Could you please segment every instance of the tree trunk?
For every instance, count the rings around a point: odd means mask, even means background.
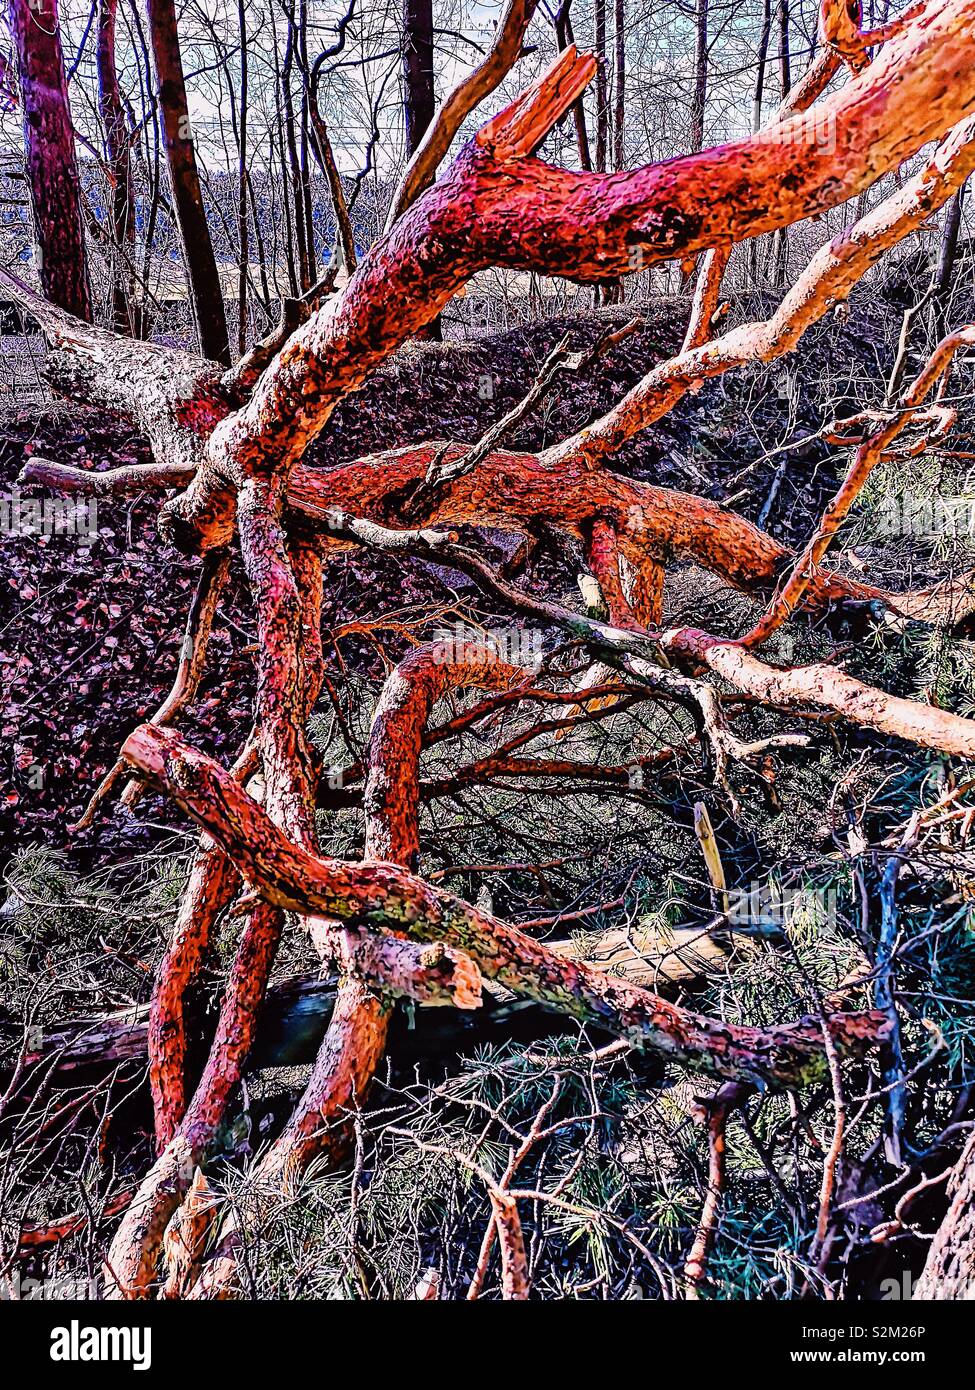
[[[292,10],[288,13],[288,34],[281,77],[282,87],[282,101],[285,119],[284,126],[290,174],[300,293],[308,292],[313,282],[308,242],[309,227],[306,220],[305,181],[299,155],[298,132],[292,84],[296,46],[298,42],[298,26]]]
[[[614,100],[614,143],[613,162],[615,171],[622,171],[625,163],[624,145],[625,119],[625,0],[615,0],[615,77]]]
[[[404,0],[403,22],[404,30],[403,62],[405,126],[406,130],[407,157],[411,157],[416,151],[435,114],[435,96],[433,62],[433,25],[432,0]]]
[[[275,83],[275,118],[271,134],[271,146],[280,166],[281,188],[281,206],[284,214],[282,231],[284,255],[290,295],[296,299],[300,296],[298,273],[295,262],[295,245],[296,235],[293,223],[293,209],[290,168],[285,141],[285,116],[283,106],[283,80],[279,49],[277,43],[272,47]],[[275,261],[277,258],[277,235],[273,243]]]
[[[941,339],[948,330],[948,312],[951,294],[952,281],[961,226],[966,184],[962,186],[948,204],[936,272],[932,310],[933,332],[935,339]]]
[[[572,104],[573,119],[576,135],[580,166],[583,170],[592,171],[592,163],[584,103],[581,97]],[[560,53],[575,42],[570,14],[571,0],[564,0],[555,17],[556,40]]]
[[[57,0],[10,0],[10,27],[15,47],[25,136],[26,172],[30,194],[36,255],[41,285],[47,299],[80,318],[91,321],[92,309],[86,258],[81,195],[58,19]]]
[[[170,175],[175,215],[182,241],[194,315],[203,356],[230,365],[227,322],[218,270],[204,204],[190,122],[178,33],[175,0],[148,0],[150,35],[155,66],[164,145]]]
[[[310,108],[307,75],[309,70],[307,51],[307,31],[308,25],[307,0],[300,0],[297,41],[302,77],[300,136],[300,154],[301,186],[303,196],[309,283],[309,289],[315,284],[318,277],[314,235],[314,222],[310,164]]]
[[[112,233],[115,253],[112,269],[112,287],[113,323],[117,330],[141,337],[140,313],[135,298],[134,263],[136,222],[134,186],[132,177],[128,135],[117,74],[116,53],[117,0],[99,0],[98,17],[97,59],[100,113],[104,131],[106,161],[111,182],[110,201]]]
[[[238,134],[238,205],[237,209],[239,266],[238,277],[238,355],[242,357],[247,347],[248,327],[248,314],[247,295],[250,252],[249,241],[247,139],[249,75],[247,49],[246,0],[238,0],[237,8],[240,45],[240,78]]]
[[[777,11],[779,30],[779,62],[781,101],[785,101],[791,89],[791,57],[789,33],[789,24],[790,20],[788,0],[778,0]],[[780,288],[786,284],[788,267],[788,229],[783,227],[776,232],[773,242],[773,272],[775,285]]]
[[[410,1021],[398,1014],[395,1029],[398,1060],[406,1063],[457,1052],[468,1053],[487,1043],[500,1044],[513,1040],[534,1040],[563,1030],[559,1018],[540,1007],[519,1001],[502,1002],[487,994],[477,1010],[419,1007]],[[48,1030],[27,1064],[50,1068],[50,1084],[72,1087],[129,1062],[146,1065],[150,1006],[144,1005],[106,1015],[73,1020]],[[314,1061],[330,1019],[336,996],[336,982],[317,973],[280,980],[269,988],[255,1038],[249,1069],[299,1066]]]
[[[404,108],[407,160],[415,154],[435,115],[434,54],[434,38],[432,0],[404,0],[403,17],[403,56]],[[438,315],[419,336],[438,341],[443,337],[441,321]]]
[[[791,55],[789,31],[790,16],[788,0],[778,0],[777,9],[779,29],[779,57],[781,100],[785,100],[791,89]]]
[[[594,44],[598,66],[596,76],[596,169],[600,172],[606,172],[607,166],[609,114],[607,70],[607,29],[606,0],[594,0]]]
[[[757,56],[757,68],[752,111],[752,132],[756,133],[761,129],[766,70],[771,35],[772,17],[772,0],[764,0],[762,25]],[[752,238],[749,244],[749,274],[752,285],[756,287],[758,280],[759,250],[760,243],[758,238]]]
[[[704,141],[704,124],[708,85],[708,34],[709,0],[698,0],[696,16],[696,29],[694,71],[694,84],[691,113],[690,152],[694,153],[702,150]]]

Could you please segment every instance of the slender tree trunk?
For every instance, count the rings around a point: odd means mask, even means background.
[[[791,57],[789,27],[790,19],[788,0],[777,0],[778,35],[779,45],[778,51],[781,98],[783,102],[791,89]],[[788,267],[788,229],[782,228],[774,235],[773,250],[773,272],[775,285],[781,288],[786,284]]]
[[[292,10],[288,16],[288,32],[281,78],[282,101],[285,119],[284,128],[291,181],[292,211],[296,245],[299,286],[302,293],[311,288],[310,267],[307,240],[307,232],[302,174],[298,150],[298,140],[292,83],[297,35],[297,25]]]
[[[116,42],[117,0],[99,0],[98,14],[97,61],[99,92],[99,108],[104,131],[106,161],[111,184],[111,225],[116,254],[112,270],[113,325],[120,331],[141,337],[138,307],[135,296],[134,266],[136,221],[134,188],[129,151],[129,141],[117,75]]]
[[[248,307],[247,298],[250,251],[249,240],[247,138],[249,73],[248,68],[246,14],[246,0],[237,0],[238,28],[240,43],[240,65],[238,143],[238,204],[237,209],[239,262],[238,285],[238,355],[242,356],[246,350],[248,333]]]
[[[433,61],[434,54],[432,0],[404,0],[403,20],[404,32],[403,55],[404,99],[407,152],[408,159],[414,154],[435,114],[435,95]]]
[[[285,117],[282,104],[283,96],[283,80],[278,45],[272,45],[275,77],[275,121],[271,131],[272,152],[279,158],[281,174],[281,197],[284,216],[284,251],[290,295],[295,297],[299,296],[299,280],[294,258],[295,236],[289,167],[285,144]],[[276,242],[275,236],[273,261],[277,263]]]
[[[354,234],[348,206],[327,127],[321,115],[318,99],[318,77],[313,73],[308,92],[308,99],[313,147],[319,164],[328,184],[333,215],[336,226],[334,253],[349,275],[354,272],[357,262]]]
[[[948,330],[948,312],[950,301],[953,275],[961,226],[966,185],[963,184],[948,203],[935,278],[932,311],[932,325],[935,338],[940,339]]]
[[[584,102],[580,96],[572,105],[573,120],[576,134],[580,165],[583,170],[591,171],[593,166],[590,149]],[[571,0],[564,0],[555,17],[556,36],[559,52],[563,51],[575,41],[570,15]]]
[[[609,112],[607,70],[607,29],[606,0],[594,0],[594,21],[595,25],[594,42],[598,67],[596,75],[596,150],[595,160],[596,168],[599,172],[605,172],[607,167]]]
[[[134,34],[140,97],[140,125],[144,132],[145,151],[142,243],[139,267],[139,278],[146,294],[141,313],[140,337],[148,337],[151,330],[151,309],[148,289],[151,279],[151,255],[160,206],[161,168],[159,123],[154,117],[155,105],[152,61],[141,14],[137,0],[130,0],[126,10],[131,27],[130,37]],[[137,124],[134,114],[129,119],[134,128]]]
[[[39,277],[45,296],[60,307],[90,322],[92,310],[86,258],[81,193],[63,58],[56,0],[9,0],[10,29],[15,48],[25,137],[26,173],[29,188]]]
[[[175,214],[183,246],[194,314],[202,352],[209,359],[230,364],[227,322],[218,270],[204,204],[190,122],[178,33],[175,0],[148,0],[150,35],[155,66],[164,145],[170,176]]]
[[[709,10],[709,0],[697,0],[695,28],[694,83],[692,94],[690,118],[689,152],[694,153],[702,150],[704,142],[704,126],[708,91],[709,63],[708,32]],[[681,289],[687,288],[691,277],[681,267],[679,284]]]
[[[625,0],[615,0],[614,19],[615,60],[614,99],[614,139],[613,162],[615,170],[622,171],[625,163],[624,137],[625,127]]]
[[[607,23],[606,0],[594,0],[594,46],[598,65],[595,78],[596,133],[595,167],[600,172],[607,171],[609,135],[609,107],[607,57]],[[609,286],[597,284],[594,288],[594,304],[596,308],[613,300],[613,291]]]
[[[694,84],[691,113],[690,152],[694,153],[702,149],[704,142],[704,126],[708,86],[708,34],[709,0],[697,0],[694,72]]]
[[[434,38],[432,0],[403,0],[403,61],[404,107],[407,153],[407,160],[415,153],[435,114],[434,53]],[[442,324],[439,315],[429,325],[421,336],[436,341],[442,340]]]
[[[772,17],[771,0],[764,0],[762,25],[758,47],[756,79],[752,107],[751,131],[756,134],[761,127],[766,71],[771,34]]]
[[[307,49],[307,0],[300,0],[297,38],[300,67],[302,78],[300,135],[300,156],[301,186],[304,205],[304,216],[306,231],[306,246],[310,288],[317,280],[317,261],[314,238],[314,219],[309,151],[310,135],[309,93],[306,75],[309,71]]]
[[[761,127],[767,61],[771,37],[772,17],[772,0],[764,0],[762,25],[757,56],[757,68],[752,110],[752,132],[756,134]],[[749,242],[749,272],[752,285],[757,285],[758,279],[759,253],[760,239],[752,238]]]
[[[789,29],[790,19],[788,0],[778,0],[777,7],[779,30],[779,58],[781,97],[783,101],[790,91],[792,86],[791,75],[791,55]]]

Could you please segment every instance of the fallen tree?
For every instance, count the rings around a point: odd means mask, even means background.
[[[159,1154],[123,1219],[106,1263],[116,1296],[145,1297],[156,1289],[169,1231],[193,1228],[192,1249],[168,1268],[168,1293],[211,1297],[235,1291],[236,1231],[224,1228],[213,1260],[205,1263],[198,1178],[251,1056],[286,913],[295,914],[325,963],[339,966],[339,989],[304,1097],[261,1164],[263,1178],[287,1187],[322,1156],[334,1162],[384,1051],[393,996],[478,1009],[484,981],[685,1066],[745,1086],[797,1088],[833,1076],[843,1058],[889,1042],[888,1014],[837,1012],[762,1029],[711,1020],[557,951],[419,876],[418,758],[431,709],[450,690],[478,684],[517,700],[531,683],[484,645],[438,661],[429,652],[406,659],[390,679],[378,708],[363,773],[367,834],[360,864],[320,854],[315,815],[318,787],[306,729],[322,685],[321,605],[324,564],[346,545],[405,552],[462,570],[512,610],[551,624],[620,676],[692,711],[718,784],[731,794],[727,768],[761,752],[732,733],[714,678],[760,706],[832,716],[960,758],[975,757],[975,721],[868,686],[828,664],[784,670],[754,653],[783,623],[836,604],[947,625],[973,609],[969,578],[920,593],[894,595],[823,568],[827,548],[873,467],[925,449],[954,423],[944,392],[954,355],[975,340],[971,326],[947,336],[909,387],[873,418],[833,421],[827,431],[857,452],[848,478],[799,558],[728,508],[619,476],[606,468],[617,448],[712,376],[781,357],[889,251],[949,200],[975,167],[975,6],[968,0],[923,4],[882,34],[850,29],[848,5],[823,4],[824,61],[771,128],[748,140],[621,175],[567,173],[533,153],[594,76],[594,60],[569,46],[536,84],[482,128],[445,173],[406,205],[345,287],[296,329],[257,376],[96,329],[47,304],[5,271],[0,280],[38,320],[51,346],[47,369],[58,390],[126,414],[148,436],[152,465],[89,475],[40,461],[25,470],[24,482],[113,494],[180,489],[160,509],[162,535],[206,560],[173,695],[121,750],[128,770],[165,791],[203,831],[188,890],[156,984],[147,1038]],[[701,270],[685,348],[657,366],[607,414],[539,457],[437,441],[381,455],[323,473],[300,460],[338,405],[411,336],[430,323],[474,272],[497,264],[599,284],[656,261],[712,251]],[[239,544],[258,623],[254,733],[228,772],[171,732],[199,677],[229,546]],[[938,146],[919,171],[818,253],[770,319],[709,336],[729,246],[846,202],[935,140]],[[607,617],[530,595],[443,527],[498,527],[530,538],[538,520],[579,546]],[[666,569],[687,557],[768,606],[745,635],[661,628]],[[189,1096],[184,1003],[218,923],[230,911],[244,919],[206,1068]],[[515,1202],[493,1194],[510,1296],[523,1289]],[[804,102],[835,134],[829,146],[803,139]],[[843,60],[854,73],[833,95],[820,95]],[[833,1168],[827,1168],[817,1242],[829,1216]],[[570,688],[559,697],[587,713],[586,692]],[[699,1283],[708,1240],[701,1237],[692,1264]],[[549,763],[543,775],[556,780],[578,773]]]

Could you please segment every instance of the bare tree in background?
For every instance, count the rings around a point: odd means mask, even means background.
[[[39,278],[45,294],[51,301],[81,319],[90,320],[92,313],[82,210],[82,200],[60,34],[57,0],[8,0],[9,29],[14,42],[26,154],[26,174],[29,189]]]
[[[789,0],[777,0],[778,50],[780,88],[780,100],[784,103],[787,99],[791,90],[791,60]],[[781,228],[774,234],[772,250],[773,272],[774,285],[781,288],[786,282],[788,270],[788,228]]]
[[[572,110],[580,167],[587,171],[593,169],[585,107],[583,100],[579,98],[573,103]],[[570,13],[572,0],[562,0],[554,19],[554,24],[558,49],[563,51],[575,42]]]
[[[772,26],[772,0],[763,0],[763,12],[756,61],[756,71],[752,110],[751,128],[753,133],[757,133],[762,125],[762,110],[765,91],[765,81]],[[760,243],[758,239],[752,239],[749,243],[748,249],[750,281],[753,285],[757,283],[758,277]]]
[[[229,364],[229,339],[222,289],[196,159],[180,47],[175,0],[148,0],[148,15],[165,152],[170,178],[174,211],[182,243],[195,320],[202,353],[210,360]]]
[[[435,111],[434,61],[434,34],[432,0],[404,0],[403,19],[403,61],[404,103],[407,155],[413,156],[433,119]]]
[[[625,0],[615,0],[614,15],[614,135],[613,164],[616,171],[622,171],[625,162],[626,61],[625,44]]]
[[[697,0],[695,24],[694,84],[692,98],[689,148],[693,152],[699,151],[703,146],[704,138],[704,125],[708,88],[708,63],[709,55],[708,34],[709,0]]]
[[[598,64],[595,81],[596,123],[595,167],[598,172],[605,172],[607,168],[609,137],[609,111],[607,57],[607,19],[606,0],[593,0],[594,10],[594,45],[596,60]]]
[[[967,184],[963,184],[948,204],[934,280],[934,291],[932,304],[933,332],[935,337],[942,337],[947,330],[950,296],[962,222]]]
[[[111,278],[112,316],[114,327],[138,337],[141,333],[141,319],[135,289],[136,219],[135,193],[130,153],[130,141],[118,79],[116,59],[117,0],[99,0],[96,56],[99,88],[99,105],[104,135],[105,153],[110,183],[110,222],[113,240]]]

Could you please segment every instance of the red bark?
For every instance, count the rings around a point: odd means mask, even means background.
[[[15,47],[25,141],[27,181],[29,186],[38,271],[44,293],[50,301],[85,321],[92,317],[85,244],[82,199],[61,43],[57,0],[10,0],[8,13]]]

